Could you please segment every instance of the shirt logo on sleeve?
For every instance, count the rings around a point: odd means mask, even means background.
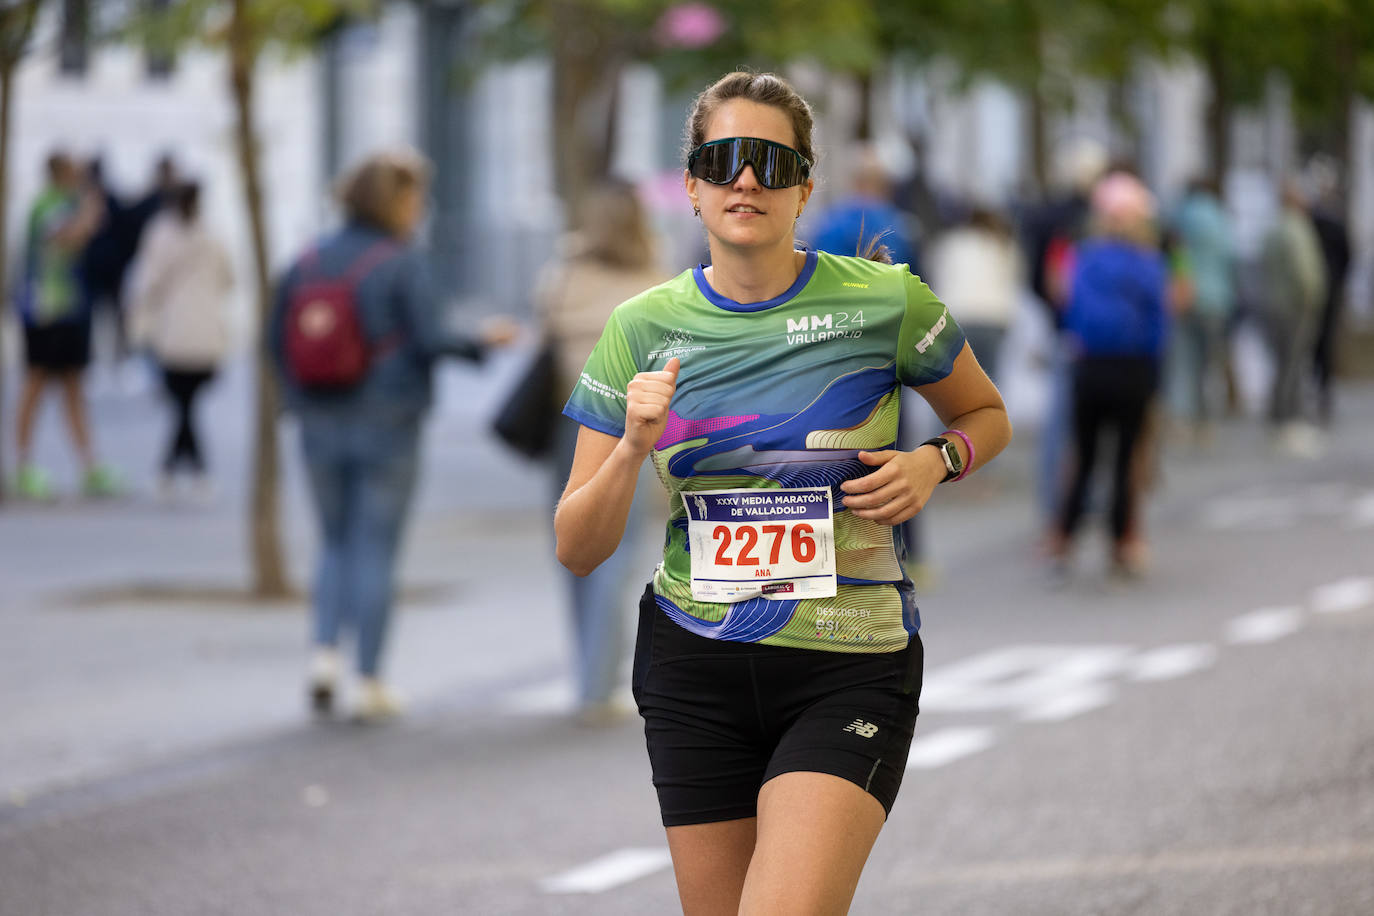
[[[948,310],[946,309],[932,328],[915,346],[916,351],[920,354],[924,354],[934,343],[939,334],[946,328],[948,319]]]
[[[627,394],[623,391],[619,391],[585,372],[580,375],[580,384],[593,393],[612,400],[627,401]]]

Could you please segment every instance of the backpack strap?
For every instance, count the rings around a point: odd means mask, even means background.
[[[388,240],[380,240],[368,247],[354,262],[342,277],[342,281],[350,285],[356,285],[373,269],[393,255],[399,247],[396,243]]]
[[[398,244],[389,240],[380,240],[373,243],[358,256],[344,273],[334,279],[354,287],[373,269],[398,250]],[[301,273],[314,279],[321,279],[312,275],[317,274],[320,258],[320,245],[316,244],[307,249],[298,262]]]

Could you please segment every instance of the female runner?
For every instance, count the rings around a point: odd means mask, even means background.
[[[558,558],[583,576],[612,554],[622,535],[640,465],[650,456],[673,502],[661,563],[641,603],[633,682],[684,913],[844,913],[900,784],[917,714],[922,658],[918,612],[894,527],[922,510],[939,484],[964,477],[1004,449],[1012,432],[1000,394],[978,364],[946,306],[906,267],[797,249],[793,230],[814,188],[811,108],[787,82],[769,73],[728,73],[696,98],[687,123],[686,191],[707,232],[711,261],[628,300],[614,311],[564,411],[582,425],[568,482],[555,517]],[[950,429],[910,452],[894,449],[901,387],[916,389]]]

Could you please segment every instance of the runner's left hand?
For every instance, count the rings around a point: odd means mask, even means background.
[[[856,516],[889,525],[897,525],[915,516],[924,508],[936,486],[943,480],[946,470],[938,452],[933,448],[922,447],[914,451],[888,450],[858,453],[859,461],[876,469],[865,476],[842,482],[841,489],[846,495],[842,502]]]

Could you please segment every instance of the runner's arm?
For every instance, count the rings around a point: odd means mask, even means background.
[[[560,562],[576,575],[586,576],[613,554],[623,536],[638,477],[645,455],[636,455],[624,440],[583,426],[579,431],[574,461],[568,482],[555,514],[556,553]]]
[[[674,356],[663,370],[637,373],[627,387],[624,436],[618,437],[586,427],[580,429],[570,477],[555,514],[556,553],[560,562],[577,575],[586,576],[614,553],[623,535],[641,466],[665,430],[681,362]]]
[[[942,380],[915,389],[929,404],[946,428],[961,430],[974,445],[974,462],[970,468],[966,445],[957,436],[952,440],[963,456],[970,473],[985,464],[1002,451],[1011,440],[1012,429],[1003,400],[997,388],[979,364],[971,348],[966,344],[955,361],[952,372]]]

